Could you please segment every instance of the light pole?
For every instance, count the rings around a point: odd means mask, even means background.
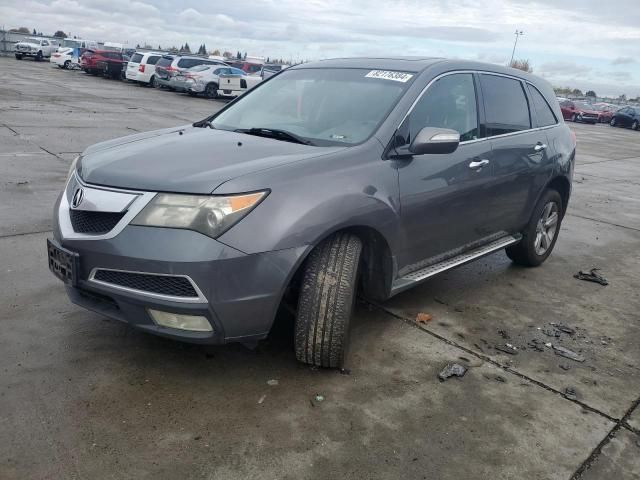
[[[524,32],[516,29],[515,34],[515,40],[511,58],[509,65],[510,66],[512,65],[514,57],[516,47],[519,36],[525,35],[524,34]]]

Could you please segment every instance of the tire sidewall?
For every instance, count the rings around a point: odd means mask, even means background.
[[[540,265],[550,256],[555,246],[561,228],[561,224],[564,214],[563,206],[561,196],[557,191],[549,189],[541,196],[537,204],[522,239],[530,265]],[[556,230],[550,246],[543,255],[538,255],[535,250],[535,241],[537,224],[542,215],[544,208],[550,201],[554,201],[558,208],[558,222]]]

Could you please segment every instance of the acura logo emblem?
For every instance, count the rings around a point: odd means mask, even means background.
[[[80,187],[76,189],[72,198],[71,206],[75,209],[76,208],[82,203],[84,196],[84,191],[82,187]]]

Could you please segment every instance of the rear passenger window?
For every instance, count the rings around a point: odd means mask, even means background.
[[[481,74],[480,79],[484,100],[486,120],[487,136],[495,136],[530,129],[531,125],[528,104],[521,82],[510,78],[493,75]]]
[[[149,65],[154,65],[158,62],[161,57],[157,56],[149,56],[146,63]]]
[[[405,134],[406,143],[410,143],[423,127],[435,127],[452,129],[460,133],[461,141],[467,141],[478,138],[478,120],[475,87],[472,74],[462,73],[444,76],[430,86],[415,106],[408,118],[408,130]]]
[[[543,127],[553,125],[557,123],[557,119],[548,103],[541,93],[532,85],[528,85],[528,87],[536,114],[538,127]]]
[[[130,61],[133,63],[140,63],[143,57],[143,55],[139,53],[134,53],[134,55],[132,56]]]

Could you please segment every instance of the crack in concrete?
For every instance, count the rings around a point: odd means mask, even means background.
[[[450,345],[460,349],[469,354],[474,356],[518,377],[556,394],[569,401],[576,404],[585,409],[601,416],[614,423],[619,423],[623,420],[611,416],[579,400],[569,397],[563,392],[530,377],[508,366],[502,364],[488,356],[480,353],[445,337],[421,325],[419,325],[412,319],[396,313],[387,309],[380,305],[364,299],[365,302],[398,319]]]
[[[4,239],[9,238],[23,236],[40,234],[47,233],[52,233],[52,229],[47,229],[49,230],[36,231],[7,234],[0,234],[0,239]]]
[[[568,212],[567,211],[566,215],[593,221],[596,222],[613,226],[634,231],[640,232],[640,228],[631,227],[602,220],[584,216]]]
[[[640,404],[640,397],[635,400],[619,422],[617,422],[611,430],[599,444],[598,444],[587,458],[578,468],[570,478],[570,480],[580,480],[585,472],[594,464],[601,454],[603,449],[616,435],[619,430],[623,428],[627,428],[627,421],[633,412]],[[638,433],[632,429],[630,430],[634,433]]]
[[[510,367],[503,365],[484,354],[481,354],[473,350],[434,332],[410,319],[387,309],[376,303],[366,300],[362,300],[366,303],[388,314],[433,337],[461,350],[470,355],[487,362],[503,370],[544,389],[562,397],[562,398],[578,405],[584,409],[599,415],[615,424],[610,431],[581,464],[570,478],[570,480],[580,480],[583,474],[587,471],[600,455],[602,450],[621,429],[625,429],[635,434],[640,435],[640,433],[627,422],[634,411],[640,404],[640,397],[636,399],[622,417],[618,419],[607,414],[583,402],[576,399],[567,397],[564,393],[554,388],[517,371]]]
[[[576,175],[577,174],[584,176],[592,177],[600,179],[604,179],[609,181],[612,182],[622,183],[626,183],[634,185],[640,185],[640,183],[629,180],[623,179],[618,179],[607,177],[600,176],[587,173],[584,173],[576,171]],[[581,182],[575,182],[578,183],[583,183]]]

